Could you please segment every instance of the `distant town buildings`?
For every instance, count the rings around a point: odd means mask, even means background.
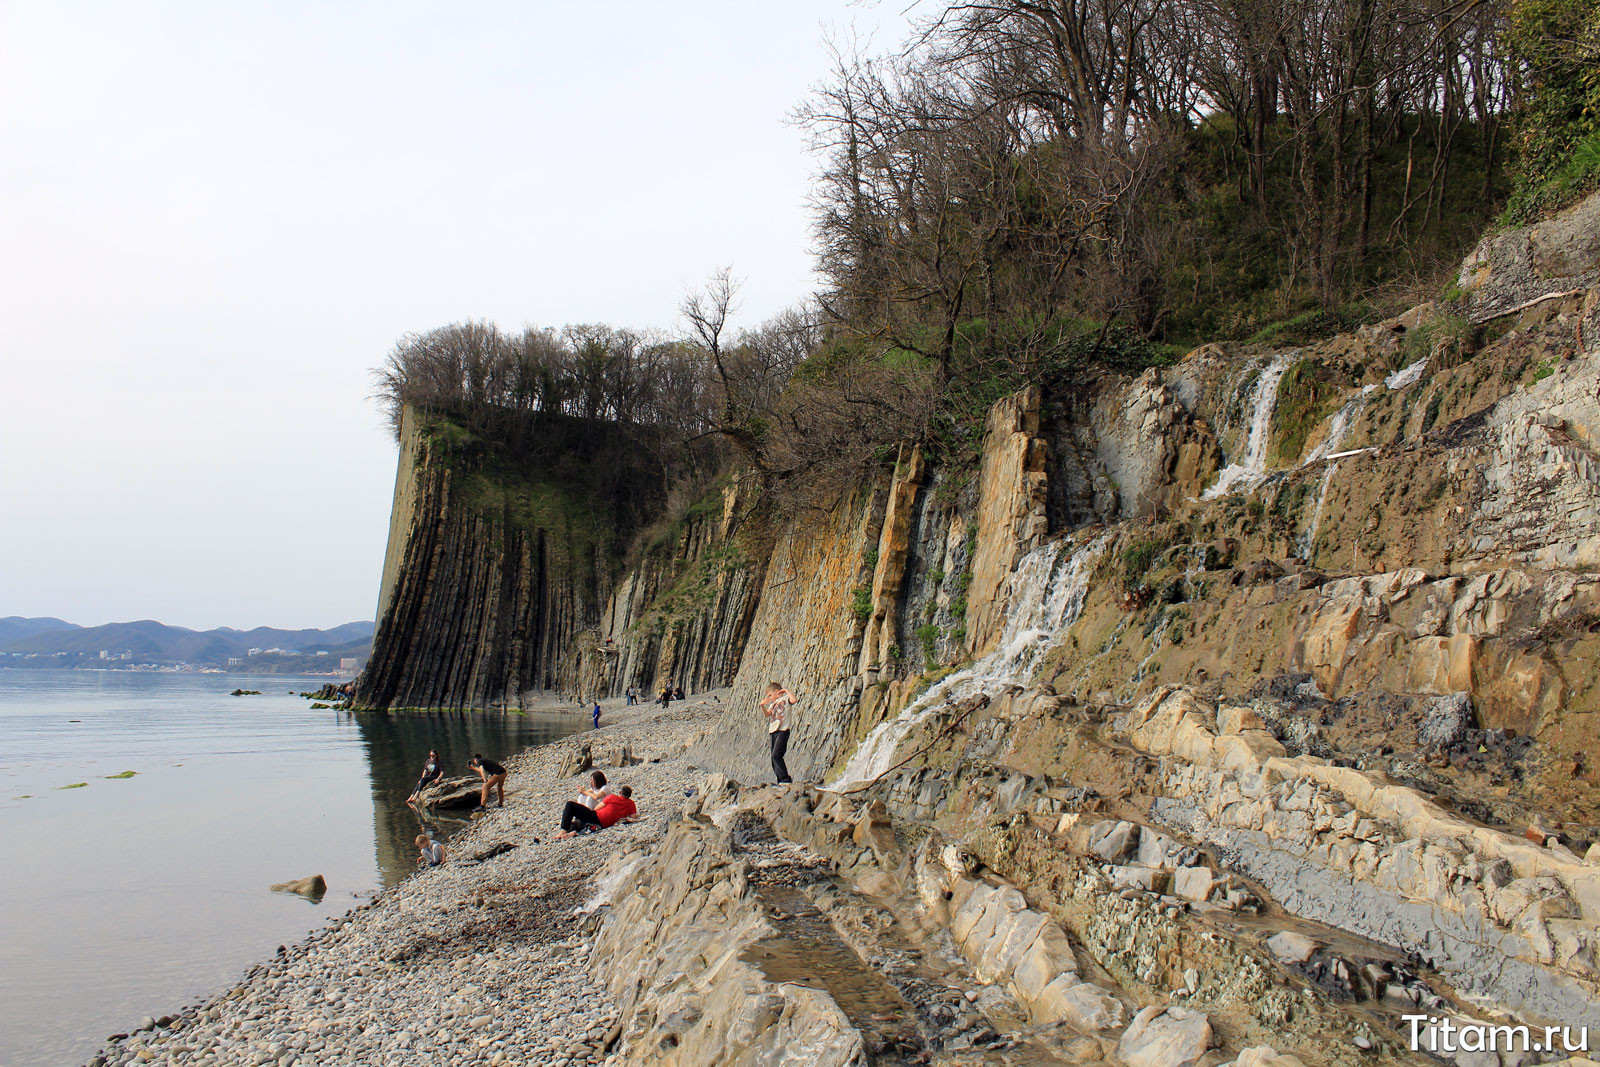
[[[340,662],[340,671],[353,671],[359,669],[359,659],[355,657],[341,657]]]

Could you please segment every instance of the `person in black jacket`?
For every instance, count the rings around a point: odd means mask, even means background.
[[[475,754],[468,767],[476,769],[483,781],[479,810],[487,809],[492,792],[498,792],[498,806],[504,807],[504,784],[507,774],[505,768],[497,762],[487,759],[480,754]]]

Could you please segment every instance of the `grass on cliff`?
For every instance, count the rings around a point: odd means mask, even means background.
[[[545,551],[570,563],[575,579],[591,583],[620,571],[624,561],[622,547],[650,496],[633,496],[640,472],[619,468],[609,443],[597,444],[579,427],[551,421],[544,439],[525,434],[521,443],[487,439],[445,413],[418,413],[418,431],[434,459],[452,471],[455,499],[464,509],[498,522],[506,532],[523,534],[533,544],[542,534]]]
[[[1271,421],[1273,453],[1270,459],[1273,466],[1293,465],[1299,458],[1311,433],[1342,404],[1345,383],[1335,381],[1329,368],[1321,360],[1307,359],[1296,363],[1285,372],[1278,386],[1278,394]]]

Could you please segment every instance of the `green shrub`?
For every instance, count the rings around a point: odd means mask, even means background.
[[[859,586],[852,589],[850,609],[851,613],[857,618],[864,621],[871,616],[873,608],[871,592],[870,588],[866,586]]]
[[[1124,585],[1130,589],[1138,586],[1158,558],[1168,546],[1165,540],[1136,540],[1122,550],[1123,577]]]
[[[1337,384],[1329,381],[1327,369],[1319,362],[1307,358],[1296,363],[1283,375],[1278,387],[1278,398],[1272,414],[1272,438],[1278,463],[1288,465],[1297,461],[1311,432],[1341,404],[1344,390]]]
[[[938,665],[937,657],[938,645],[941,634],[940,627],[930,623],[917,628],[915,634],[919,641],[924,655],[925,668],[930,671],[934,670]]]
[[[1591,0],[1516,0],[1509,13],[1504,40],[1516,65],[1523,71],[1523,89],[1518,101],[1515,135],[1519,166],[1519,183],[1506,210],[1507,221],[1517,225],[1559,208],[1600,184],[1600,7]]]

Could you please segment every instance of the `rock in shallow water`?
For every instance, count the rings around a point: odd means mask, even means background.
[[[314,900],[321,900],[324,894],[328,892],[328,882],[319,874],[314,874],[307,878],[297,878],[291,882],[279,882],[271,888],[274,893],[297,893],[304,897],[309,897]]]

